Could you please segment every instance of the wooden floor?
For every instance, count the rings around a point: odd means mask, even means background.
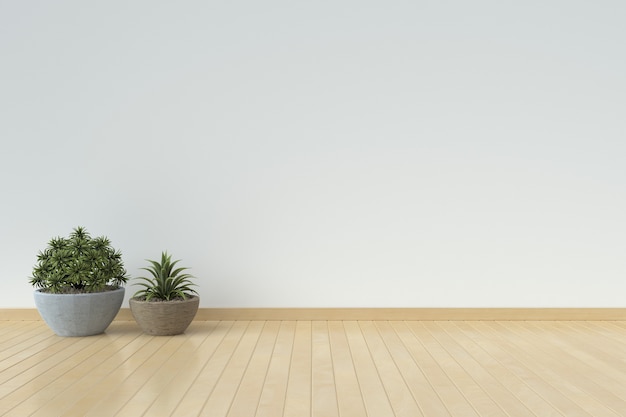
[[[142,335],[134,322],[115,321],[104,335],[81,338],[58,338],[40,321],[0,321],[0,415],[15,416],[212,416],[276,417],[283,416],[364,416],[375,417],[398,416],[538,416],[626,416],[626,322],[599,322],[327,321],[194,321],[184,336],[154,337]]]

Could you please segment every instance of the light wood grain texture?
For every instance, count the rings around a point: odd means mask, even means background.
[[[369,416],[439,416],[620,417],[626,409],[626,323],[619,321],[373,321],[369,320],[237,321],[194,321],[183,336],[157,337],[144,335],[133,321],[115,321],[104,335],[81,338],[62,338],[54,335],[40,320],[34,321],[0,322],[0,362],[0,415],[7,416],[208,416],[253,417],[322,416],[352,417]]]
[[[332,357],[339,415],[342,416],[366,417],[367,415],[361,390],[346,333],[342,322],[338,321],[333,321],[328,323],[330,348]]]
[[[280,327],[280,322],[266,322],[241,379],[238,383],[238,388],[228,413],[228,417],[244,417],[254,415],[258,407],[264,384],[266,380],[268,370],[272,357]],[[206,415],[213,415],[210,412]]]
[[[369,349],[358,322],[345,322],[344,327],[352,355],[358,381],[360,386],[366,409],[368,415],[377,416],[393,415],[393,410],[388,395],[386,387],[384,385]]]
[[[295,331],[296,329],[296,322],[292,321],[283,321],[280,324],[273,351],[256,412],[256,417],[265,417],[282,416],[284,408],[290,372]]]
[[[279,321],[284,320],[316,321],[352,320],[441,321],[458,320],[544,321],[567,320],[592,321],[615,321],[626,320],[626,308],[200,308],[193,320],[198,321],[243,320]],[[42,320],[36,309],[0,309],[0,321],[23,321]],[[134,321],[129,308],[122,308],[116,317],[115,321]]]
[[[293,344],[289,374],[287,384],[287,389],[283,417],[291,417],[306,416],[311,414],[311,404],[312,370],[311,366],[312,356],[311,337],[312,339],[312,322],[297,322]]]

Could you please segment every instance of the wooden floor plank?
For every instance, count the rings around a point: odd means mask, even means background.
[[[176,375],[169,384],[167,390],[162,391],[150,406],[146,410],[145,415],[153,417],[165,416],[169,416],[173,414],[181,400],[190,388],[202,370],[204,365],[208,362],[233,325],[232,321],[215,322],[214,321],[193,323],[190,327],[193,332],[200,334],[204,333],[206,336],[199,345],[197,349],[189,356],[181,366]]]
[[[339,417],[334,372],[334,367],[332,359],[328,326],[327,321],[312,321],[312,330],[311,365],[312,368],[311,381],[311,417]]]
[[[605,321],[601,322],[595,322],[606,327],[610,327],[614,329],[619,329],[622,334],[626,333],[626,321]]]
[[[64,350],[68,346],[72,344],[71,342],[52,334],[44,329],[43,330],[40,337],[29,338],[27,342],[20,343],[15,346],[15,350],[11,349],[7,349],[0,357],[0,364],[2,364],[0,372],[0,399],[3,395],[3,385],[7,382],[26,372],[31,368],[38,367],[40,373],[44,370],[40,369],[48,364],[53,367],[54,361],[49,361],[49,358]]]
[[[555,408],[564,416],[591,417],[588,413],[571,399],[567,392],[562,392],[559,387],[552,384],[542,374],[542,367],[538,367],[532,356],[518,347],[517,337],[509,335],[505,337],[490,323],[484,322],[472,322],[470,326],[478,332],[476,338],[499,362],[503,364]],[[483,343],[485,339],[495,342],[488,344]]]
[[[417,417],[424,416],[413,395],[391,355],[374,322],[370,321],[362,321],[360,324],[361,331],[366,342],[372,358],[384,387],[392,407],[395,416],[400,417]]]
[[[221,340],[213,353],[197,374],[192,377],[193,382],[181,399],[179,404],[173,412],[172,415],[184,417],[191,416],[199,416],[202,410],[215,387],[219,382],[221,377],[239,344],[246,333],[250,324],[248,321],[237,321],[230,327],[225,335],[221,336]]]
[[[285,406],[285,402],[289,377],[296,325],[296,321],[283,321],[280,325],[266,377],[262,390],[257,409],[255,413],[255,417],[270,417],[281,416]]]
[[[291,360],[284,411],[283,412],[283,417],[299,417],[310,416],[311,412],[311,386],[312,370],[311,366],[312,356],[312,323],[309,321],[297,321],[292,351]]]
[[[623,345],[624,337],[626,337],[626,329],[616,326],[616,322],[571,322],[572,325],[575,325],[578,330],[587,336],[595,335],[603,341],[593,338],[597,346],[604,348],[605,344],[609,344],[612,351],[610,354],[615,354],[615,352],[623,352]]]
[[[556,346],[554,337],[555,323],[536,325],[530,321],[526,323],[507,323],[507,329],[519,332],[524,335],[525,346],[539,348],[540,354],[537,362],[545,364],[544,373],[557,380],[567,389],[576,393],[578,403],[592,415],[601,415],[618,414],[626,409],[626,401],[614,394],[610,388],[604,387],[599,383],[598,379],[606,381],[602,374],[597,372],[583,361],[579,359],[572,353],[578,350],[576,343],[572,343],[568,336],[563,338],[560,345]],[[565,375],[567,379],[561,380]]]
[[[426,325],[435,331],[436,337],[450,355],[454,357],[457,362],[484,391],[486,391],[496,404],[509,416],[526,415],[530,416],[534,413],[514,395],[510,391],[503,382],[494,376],[483,363],[470,354],[463,343],[459,339],[459,332],[447,322],[432,322]]]
[[[43,324],[40,322],[33,322],[18,323],[16,322],[9,322],[0,329],[0,333],[3,337],[0,341],[0,354],[7,358],[10,355],[7,350],[33,337],[47,336],[41,331]]]
[[[134,416],[289,417],[293,416],[354,417],[402,416],[469,417],[486,416],[531,417],[618,417],[626,414],[626,322],[516,321],[345,321],[295,321],[195,321],[183,336],[155,337],[143,334],[134,321],[115,321],[105,334],[83,338],[56,337],[41,321],[2,321],[0,328],[7,336],[0,340],[0,415],[41,417],[76,416]]]
[[[581,386],[586,384],[584,375],[578,374],[575,369],[576,362],[572,363],[566,352],[557,350],[544,340],[537,337],[527,327],[529,323],[517,323],[507,322],[506,324],[499,322],[493,322],[489,324],[497,331],[502,338],[509,338],[513,343],[509,344],[510,350],[514,352],[528,364],[533,366],[534,371],[542,378],[569,398],[583,410],[585,415],[596,416],[600,415],[607,416],[615,416],[614,412],[585,391]],[[580,413],[572,411],[568,411],[567,415],[575,415]],[[545,322],[543,326],[549,326],[550,322]]]
[[[91,408],[91,403],[105,395],[99,389],[101,385],[107,386],[107,382],[120,371],[123,361],[142,349],[151,339],[142,335],[136,331],[135,326],[124,326],[125,323],[115,323],[116,333],[121,333],[120,337],[115,340],[93,360],[93,367],[79,367],[74,369],[76,373],[67,375],[74,381],[62,391],[55,393],[55,397],[42,404],[32,416],[41,417],[49,417],[63,415],[72,415],[67,412],[81,402],[85,405],[84,410]],[[56,389],[56,383],[49,386]]]
[[[32,396],[48,385],[53,383],[60,376],[84,360],[90,355],[89,346],[96,342],[97,339],[91,338],[81,338],[80,340],[64,339],[52,346],[54,353],[50,356],[43,358],[37,365],[30,367],[7,381],[3,382],[0,386],[0,413],[4,413],[13,408],[21,402],[27,400]]]
[[[553,412],[555,410],[545,409],[537,410],[536,414],[528,406],[513,394],[511,386],[505,382],[506,375],[499,372],[498,365],[489,355],[484,355],[482,351],[477,349],[463,337],[462,333],[451,322],[438,322],[427,325],[443,330],[443,332],[437,332],[438,340],[463,368],[490,396],[509,416],[525,415],[543,417]]]
[[[184,335],[175,336],[182,341],[163,362],[155,372],[141,384],[134,394],[117,413],[119,416],[135,416],[143,414],[146,409],[146,405],[151,405],[160,398],[167,397],[171,394],[170,388],[174,386],[174,379],[181,370],[188,370],[187,365],[191,363],[199,347],[203,346],[203,342],[210,337],[211,332],[204,331],[200,332],[196,331],[197,324],[193,323]],[[152,416],[160,415],[164,415],[163,410],[150,407],[152,410]]]
[[[369,416],[393,416],[394,414],[392,406],[369,349],[358,322],[346,321],[344,326],[354,365],[364,401],[366,411]]]
[[[604,387],[622,400],[626,399],[626,391],[620,387],[626,386],[626,362],[616,362],[612,359],[624,354],[624,345],[604,336],[588,326],[569,322],[556,322],[549,330],[548,334],[544,333],[541,337],[560,347],[572,356],[580,361],[579,368],[598,384]]]
[[[363,417],[367,417],[364,403],[353,360],[348,343],[345,330],[341,321],[332,321],[328,323],[330,346],[333,364],[337,398],[337,405],[340,416]]]
[[[95,368],[108,358],[115,356],[122,346],[131,340],[125,340],[122,345],[117,343],[122,336],[121,334],[99,336],[93,338],[93,343],[73,356],[70,361],[65,362],[67,367],[56,367],[55,372],[48,377],[40,376],[38,382],[29,384],[13,392],[18,403],[7,415],[23,416],[30,415],[43,408],[53,408],[50,404],[55,402],[58,398],[69,397],[64,401],[63,405],[67,404],[76,394],[73,389],[77,380],[81,380],[85,375],[89,373],[89,381],[93,381],[95,376],[93,373]],[[3,400],[8,402],[9,396]],[[33,393],[34,387],[39,388]]]
[[[413,397],[417,403],[422,413],[426,416],[438,416],[445,417],[451,415],[441,399],[430,383],[424,372],[417,364],[389,322],[383,321],[374,322],[388,349],[392,359],[395,363]]]
[[[258,407],[263,388],[279,331],[281,322],[273,321],[265,323],[255,348],[245,370],[232,404],[228,412],[228,417],[247,417],[254,416]]]
[[[490,397],[488,392],[478,384],[446,349],[437,338],[438,334],[444,332],[434,326],[432,322],[410,322],[409,327],[415,331],[423,330],[419,334],[426,348],[439,364],[442,368],[463,394],[466,399],[470,403],[480,416],[500,416],[505,415],[504,410]]]
[[[266,322],[259,321],[255,321],[250,323],[233,354],[219,378],[208,398],[200,413],[201,416],[219,417],[223,417],[227,416],[241,383],[243,377],[248,367]]]
[[[529,415],[540,417],[566,417],[548,402],[531,387],[517,371],[519,365],[510,362],[504,363],[500,360],[502,353],[499,349],[499,343],[484,337],[479,337],[478,332],[464,322],[449,322],[441,325],[449,332],[450,327],[455,329],[455,337],[460,345],[497,380],[522,402],[529,410]]]
[[[53,345],[62,341],[62,339],[47,331],[40,325],[27,329],[23,335],[18,334],[10,340],[8,340],[0,354],[0,383],[12,378],[17,373],[21,373],[28,367],[29,363],[33,365],[38,363],[38,359],[32,358],[35,352],[49,351],[48,348]],[[18,365],[15,369],[10,370],[14,365]],[[30,360],[26,362],[22,362],[26,359]],[[41,356],[46,355],[43,352]]]
[[[177,350],[188,340],[185,336],[168,338],[150,356],[141,359],[132,357],[128,360],[139,359],[133,367],[133,371],[116,386],[109,386],[103,399],[98,405],[91,408],[84,416],[117,415],[119,411],[123,409],[136,393],[140,391],[145,384],[152,380],[153,375],[157,374]]]
[[[450,414],[455,417],[477,417],[478,414],[456,384],[449,377],[439,363],[426,348],[421,341],[422,337],[427,331],[426,329],[415,328],[411,329],[408,322],[391,322],[392,326],[418,366],[435,391],[442,400]]]

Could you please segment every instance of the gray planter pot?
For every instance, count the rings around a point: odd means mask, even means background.
[[[190,296],[185,300],[163,301],[144,301],[133,298],[129,300],[130,308],[134,318],[142,330],[149,335],[164,336],[182,334],[190,324],[195,316],[199,306],[199,296]]]
[[[41,316],[48,326],[59,336],[89,336],[103,333],[113,320],[119,311],[122,304],[125,292],[123,287],[116,290],[84,294],[56,294],[44,293],[38,290],[34,292],[35,304]]]

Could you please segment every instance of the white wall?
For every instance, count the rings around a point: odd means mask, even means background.
[[[28,278],[38,252],[51,236],[64,235],[80,224],[96,235],[107,235],[123,253],[129,271],[136,276],[145,258],[155,258],[166,248],[198,277],[203,307],[502,307],[569,306],[623,307],[626,303],[626,24],[626,3],[615,1],[523,1],[512,5],[497,1],[228,1],[0,1],[0,153],[2,286],[0,308],[34,307]]]

